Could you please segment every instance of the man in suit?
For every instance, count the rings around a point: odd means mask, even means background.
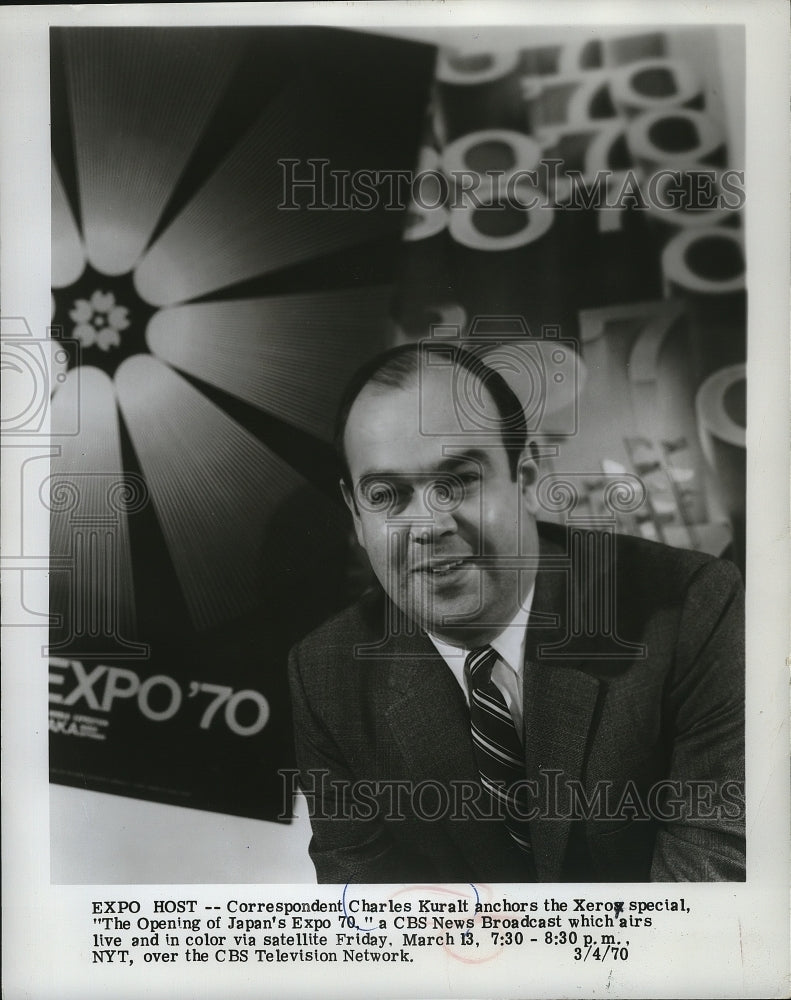
[[[469,352],[449,345],[430,362],[420,345],[408,345],[372,360],[354,378],[341,405],[336,439],[344,467],[341,490],[380,587],[298,644],[289,665],[300,781],[311,810],[311,855],[321,882],[448,882],[738,880],[744,879],[743,596],[738,572],[727,562],[625,536],[540,524],[539,470],[528,443],[523,408],[502,377]]]

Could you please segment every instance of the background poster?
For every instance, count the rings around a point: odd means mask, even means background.
[[[339,177],[410,169],[416,155],[433,58],[431,46],[361,33],[321,28],[100,28],[51,30],[53,190],[53,343],[69,357],[53,398],[52,431],[59,450],[50,481],[53,558],[64,562],[51,573],[52,653],[51,775],[58,782],[267,820],[290,816],[277,770],[293,766],[284,665],[289,646],[356,595],[350,535],[341,507],[331,440],[335,404],[356,365],[387,344],[387,314],[405,210],[383,184],[371,185],[368,211],[343,206]]]
[[[786,608],[776,552],[761,544],[761,529],[785,523],[785,450],[765,437],[786,391],[777,381],[788,360],[771,279],[786,247],[766,255],[777,229],[766,165],[788,160],[762,152],[780,130],[763,125],[772,89],[760,70],[768,26],[736,4],[716,27],[700,7],[647,26],[626,6],[612,25],[571,31],[556,12],[536,7],[515,41],[513,7],[490,16],[505,27],[417,23],[437,10],[427,5],[380,16],[353,8],[348,23],[324,10],[314,25],[295,26],[296,10],[229,18],[209,9],[162,13],[120,8],[99,28],[89,14],[22,13],[3,38],[28,47],[8,60],[4,185],[3,334],[12,351],[26,352],[28,331],[50,364],[52,397],[4,436],[4,521],[20,525],[6,556],[6,640],[14,669],[8,690],[38,721],[49,690],[50,824],[13,858],[29,864],[34,843],[32,910],[13,910],[12,936],[49,897],[52,926],[40,947],[53,948],[70,905],[63,882],[95,896],[98,883],[311,882],[304,823],[292,824],[276,771],[292,760],[282,664],[290,643],[365,586],[367,577],[336,501],[330,439],[333,407],[348,372],[386,344],[426,335],[437,320],[475,339],[493,335],[472,318],[526,314],[531,331],[554,325],[565,356],[540,355],[574,391],[539,414],[548,469],[585,476],[584,503],[598,511],[606,473],[633,473],[649,484],[644,507],[623,512],[618,528],[729,556],[748,572],[752,608]],[[547,189],[561,199],[570,170],[588,175],[598,161],[622,187],[652,164],[695,175],[695,165],[729,173],[712,213],[653,214],[623,197],[616,212],[568,211],[509,253],[510,219],[490,229],[398,199],[396,174],[456,162],[469,171],[536,167],[531,157],[560,164]],[[785,712],[766,729],[774,672],[752,670],[748,785],[757,781],[748,887],[724,905],[736,915],[761,898],[776,933],[785,906],[766,894],[774,827],[764,819]],[[16,736],[23,716],[12,700],[10,769],[27,776],[20,800],[33,815],[47,816],[47,752],[42,733]],[[306,161],[337,169],[328,203],[308,208],[316,187],[292,187],[296,207],[281,208],[287,178],[303,178]],[[379,170],[383,179],[369,207],[344,210],[333,201],[348,177]],[[752,661],[776,662],[775,633],[752,617]],[[783,965],[763,927],[748,942],[742,974],[757,983],[750,947]],[[720,422],[700,416],[702,382],[724,369],[730,380],[711,388]],[[751,473],[755,526],[750,550],[744,549],[744,469]],[[68,985],[94,982],[100,996],[112,973],[78,966]],[[515,68],[496,58],[493,86],[480,52],[519,52]],[[698,350],[712,324],[730,331],[709,358]],[[49,644],[49,680],[28,668]],[[777,389],[745,399],[745,354],[751,385]],[[495,346],[525,339],[498,324]],[[506,993],[514,972],[504,960],[496,967]],[[480,103],[453,96],[464,86],[479,91]],[[564,996],[572,981],[568,973],[549,988]],[[698,947],[716,932],[702,920]],[[58,620],[47,635],[47,598]],[[785,790],[770,801],[782,812]],[[26,975],[30,952],[18,951]]]

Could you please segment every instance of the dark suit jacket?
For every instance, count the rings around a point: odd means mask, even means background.
[[[541,555],[527,637],[524,685],[527,779],[534,781],[538,815],[529,824],[539,881],[743,880],[744,876],[744,728],[743,595],[739,574],[729,562],[624,536],[576,533],[541,525]],[[289,665],[300,781],[311,809],[313,834],[310,850],[320,882],[516,882],[526,880],[524,861],[499,820],[467,816],[454,793],[477,782],[466,702],[456,680],[429,640],[379,594],[369,596],[308,636],[292,652]],[[449,791],[446,803],[437,794],[437,784]]]

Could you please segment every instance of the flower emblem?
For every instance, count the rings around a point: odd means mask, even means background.
[[[75,324],[73,335],[86,348],[96,345],[103,351],[107,351],[112,347],[119,347],[121,343],[120,333],[128,328],[130,324],[127,307],[121,305],[117,305],[113,293],[96,290],[89,299],[77,299],[69,315]]]

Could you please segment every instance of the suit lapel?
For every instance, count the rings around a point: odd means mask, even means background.
[[[592,725],[597,713],[597,705],[606,692],[605,686],[596,678],[581,670],[585,658],[570,652],[562,658],[550,657],[548,647],[557,646],[565,639],[571,595],[568,588],[568,564],[562,546],[541,538],[541,570],[538,575],[527,635],[524,680],[524,703],[527,777],[538,783],[538,818],[531,822],[531,834],[538,878],[542,881],[556,881],[560,877],[570,829],[569,811],[570,797],[568,783],[581,780]]]
[[[398,645],[409,646],[408,655],[395,654],[389,665],[386,717],[405,755],[413,764],[416,780],[464,778],[475,772],[471,748],[461,741],[441,736],[467,730],[468,724],[467,710],[463,694],[447,665],[427,638],[421,634],[410,640],[404,640]]]

